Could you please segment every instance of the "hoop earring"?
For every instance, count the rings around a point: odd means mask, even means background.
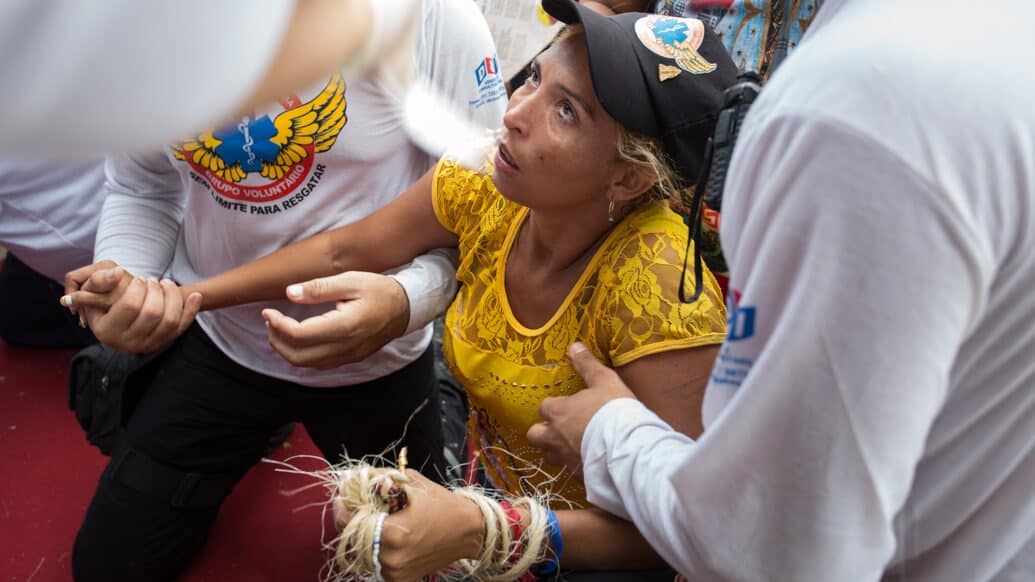
[[[614,199],[612,198],[609,203],[608,210],[608,222],[613,224],[615,221],[614,213],[615,203]]]

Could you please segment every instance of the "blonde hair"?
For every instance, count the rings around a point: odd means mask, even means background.
[[[683,184],[679,176],[665,152],[660,140],[627,129],[619,123],[616,144],[617,154],[621,161],[652,170],[656,178],[655,182],[640,200],[667,200],[671,202],[681,202]]]

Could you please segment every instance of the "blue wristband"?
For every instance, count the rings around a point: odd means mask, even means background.
[[[529,571],[538,578],[543,578],[556,574],[559,568],[559,561],[563,548],[563,540],[556,513],[551,509],[547,508],[547,530],[553,551],[553,557],[545,562],[541,562],[532,566]]]

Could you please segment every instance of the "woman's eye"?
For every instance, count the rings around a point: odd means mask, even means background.
[[[559,109],[559,113],[560,117],[566,121],[572,122],[576,120],[576,112],[573,106],[569,103],[565,102],[560,105]]]
[[[531,67],[526,78],[525,83],[533,85],[538,85],[539,81],[539,72],[537,67]]]

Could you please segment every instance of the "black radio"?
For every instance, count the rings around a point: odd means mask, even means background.
[[[736,84],[730,87],[724,92],[722,109],[718,115],[712,143],[712,163],[708,178],[704,202],[714,212],[721,212],[723,193],[723,189],[734,147],[746,114],[761,90],[761,79],[757,72],[749,71],[740,75]]]

